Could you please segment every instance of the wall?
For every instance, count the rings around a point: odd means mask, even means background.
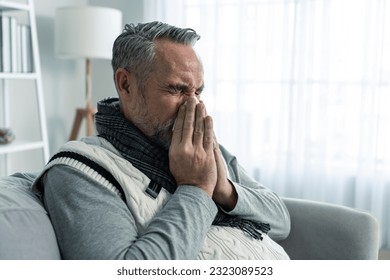
[[[113,81],[113,75],[111,65],[109,60],[93,60],[92,63],[93,103],[96,104],[96,102],[106,97],[111,96],[116,96],[116,93]],[[123,20],[123,24],[130,23],[137,23],[143,21],[143,0],[119,0],[114,1],[102,0],[89,0],[89,5],[98,6],[105,6],[115,8],[122,11]]]
[[[143,18],[143,0],[117,0],[113,1],[105,0],[34,0],[35,4],[38,38],[39,43],[43,85],[50,149],[51,155],[68,139],[72,125],[76,107],[84,107],[85,87],[85,62],[81,60],[61,59],[55,55],[54,46],[54,33],[55,11],[57,7],[76,5],[88,5],[112,7],[123,11],[123,23],[134,22],[141,22]],[[13,128],[20,136],[28,134],[35,138],[39,137],[36,121],[28,117],[34,114],[35,104],[25,93],[30,91],[32,84],[27,82],[16,85],[18,94],[14,95],[11,101],[11,108],[20,108],[11,115],[17,120],[11,124]],[[116,92],[113,84],[110,60],[92,60],[92,88],[94,105],[99,100],[107,96],[115,96]],[[10,172],[37,170],[42,167],[42,159],[39,151],[12,154],[9,158]],[[85,128],[82,126],[79,137],[84,135]]]

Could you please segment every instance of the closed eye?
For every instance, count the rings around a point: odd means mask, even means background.
[[[184,84],[177,84],[175,85],[170,85],[166,87],[166,91],[170,93],[171,94],[180,94],[182,95],[191,93],[191,91],[192,89],[188,86]],[[195,93],[198,97],[203,92],[204,86],[203,84],[202,86],[197,89],[196,89]]]
[[[196,91],[196,95],[201,95],[204,89],[204,85],[202,83],[201,87],[199,87]]]
[[[168,85],[167,91],[172,94],[185,94],[188,88],[186,86],[182,85],[170,85],[169,87]]]

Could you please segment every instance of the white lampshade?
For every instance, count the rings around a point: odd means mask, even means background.
[[[121,11],[112,8],[88,6],[79,6],[75,7],[61,7],[56,10],[55,21],[55,45],[57,56],[68,58],[92,58],[111,59],[112,55],[112,45],[117,36],[121,33],[122,27],[122,15]]]

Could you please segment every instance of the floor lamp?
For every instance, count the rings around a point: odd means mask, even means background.
[[[70,6],[56,9],[55,18],[55,46],[57,55],[63,58],[84,59],[86,72],[85,75],[86,80],[85,87],[85,98],[86,102],[85,107],[76,109],[76,114],[69,140],[76,140],[82,120],[86,118],[86,135],[89,136],[93,134],[94,130],[93,120],[96,110],[91,103],[92,92],[91,73],[91,59],[111,59],[112,53],[112,45],[116,37],[120,34],[122,27],[122,13],[118,10],[104,7],[88,6]]]

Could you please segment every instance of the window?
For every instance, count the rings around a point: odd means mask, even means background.
[[[194,28],[202,37],[197,45],[197,49],[204,61],[206,85],[204,99],[209,112],[215,118],[217,137],[257,179],[283,196],[299,197],[338,203],[353,207],[367,209],[377,217],[382,224],[382,244],[390,248],[390,222],[388,202],[390,198],[390,102],[390,2],[385,0],[194,0],[190,1],[162,1],[152,17],[180,26]]]

